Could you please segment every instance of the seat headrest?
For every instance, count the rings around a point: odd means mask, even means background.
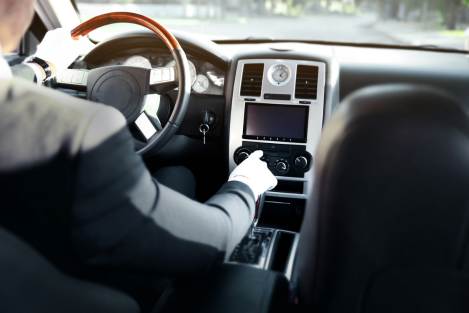
[[[403,135],[403,128],[409,127],[413,128],[436,127],[446,126],[454,130],[459,129],[467,132],[469,128],[468,117],[464,108],[457,99],[442,90],[422,85],[400,84],[391,84],[387,85],[379,85],[361,89],[352,94],[343,101],[328,124],[323,133],[318,156],[316,161],[320,162],[325,159],[321,156],[330,153],[330,149],[339,141],[349,138],[355,131],[372,130],[383,135],[389,135],[393,134],[399,136]],[[418,137],[421,134],[413,134]]]

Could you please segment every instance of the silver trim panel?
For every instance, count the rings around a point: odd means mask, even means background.
[[[251,102],[266,103],[288,105],[306,105],[299,102],[302,101],[309,101],[309,111],[306,150],[313,156],[313,163],[316,148],[319,142],[323,125],[325,96],[326,76],[326,62],[285,59],[244,59],[238,61],[233,89],[231,108],[229,138],[229,165],[230,173],[236,166],[233,156],[236,149],[242,145],[245,107],[245,99],[249,98]],[[318,75],[317,100],[305,99],[297,99],[294,97],[297,71],[297,65],[303,65],[316,66],[319,68]],[[255,64],[258,63],[264,63],[264,68],[261,97],[245,97],[240,95],[241,84],[243,71],[245,64]],[[278,64],[283,64],[288,66],[291,70],[291,78],[285,85],[279,86],[275,86],[270,83],[268,79],[268,72],[271,67]],[[310,170],[306,173],[304,178],[276,177],[280,180],[297,180],[305,182],[303,194],[300,195],[296,194],[272,192],[266,194],[270,196],[276,196],[296,198],[308,198],[308,191],[312,190],[313,180],[313,165]],[[289,94],[293,97],[290,101],[283,100],[264,100],[264,94]],[[248,139],[252,142],[297,145],[305,145],[304,143],[276,142]]]
[[[300,235],[297,233],[293,233],[295,236],[289,255],[286,268],[285,271],[285,275],[289,281],[290,280],[291,280],[294,265],[297,253],[299,243]]]

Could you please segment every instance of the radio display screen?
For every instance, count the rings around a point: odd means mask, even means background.
[[[245,108],[245,112],[243,138],[248,139],[252,139],[274,141],[297,142],[306,142],[307,136],[307,127],[309,112],[309,106],[269,104],[253,103],[246,103]]]

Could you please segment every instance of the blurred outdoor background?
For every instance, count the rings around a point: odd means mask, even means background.
[[[156,19],[173,30],[195,33],[208,36],[212,39],[269,39],[290,39],[408,45],[418,46],[427,45],[459,49],[464,49],[469,35],[469,0],[171,0],[77,0],[78,6],[83,20],[101,13],[112,11],[129,11],[141,13]],[[97,37],[109,36],[130,26],[111,26],[93,35]]]

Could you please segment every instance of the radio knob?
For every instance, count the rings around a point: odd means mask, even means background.
[[[248,158],[250,154],[248,152],[244,151],[240,152],[238,155],[238,159],[240,163]]]
[[[245,148],[240,148],[235,154],[235,163],[238,164],[239,164],[248,158],[251,153],[251,152],[249,149]]]
[[[289,169],[289,165],[286,161],[282,160],[279,160],[275,165],[275,169],[278,174],[283,175],[288,173]]]
[[[306,157],[302,156],[298,156],[295,160],[295,167],[299,169],[304,170],[308,167],[308,159]]]

